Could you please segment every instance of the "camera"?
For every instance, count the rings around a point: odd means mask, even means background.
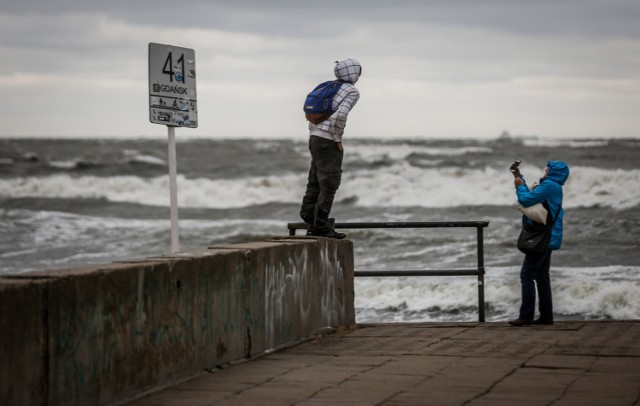
[[[515,160],[513,164],[511,165],[510,170],[511,172],[515,174],[515,172],[519,170],[519,166],[521,162],[521,160]]]

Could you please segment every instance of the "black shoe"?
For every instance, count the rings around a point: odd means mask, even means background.
[[[553,325],[554,323],[554,321],[552,320],[546,320],[538,318],[533,323],[533,324],[540,325]]]
[[[336,239],[344,239],[346,236],[346,234],[337,232],[333,230],[323,231],[321,231],[309,230],[307,234],[307,235],[318,236]]]
[[[534,322],[532,319],[525,319],[517,318],[519,319],[509,321],[508,323],[513,326],[517,326],[518,327],[531,324]]]

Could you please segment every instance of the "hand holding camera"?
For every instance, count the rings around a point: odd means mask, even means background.
[[[513,164],[511,165],[510,170],[514,176],[515,178],[519,178],[521,175],[519,167],[521,160],[515,160]]]

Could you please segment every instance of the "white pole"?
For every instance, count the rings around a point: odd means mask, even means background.
[[[170,211],[171,219],[171,249],[172,253],[180,252],[179,235],[178,213],[177,200],[177,168],[175,137],[175,127],[171,126],[167,126],[168,130],[168,146],[169,168],[170,192],[170,201],[171,207]]]

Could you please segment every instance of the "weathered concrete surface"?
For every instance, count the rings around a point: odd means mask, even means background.
[[[135,261],[26,274],[10,278],[0,278],[0,342],[2,353],[0,364],[0,400],[7,405],[58,404],[108,404],[163,385],[190,377],[201,371],[287,345],[309,337],[325,326],[354,325],[353,292],[353,248],[350,242],[322,238],[288,237],[264,242],[217,247],[190,253]]]
[[[506,405],[640,405],[640,321],[626,322],[605,322],[559,322],[552,326],[511,327],[506,323],[447,323],[367,325],[299,345],[252,361],[204,374],[192,380],[131,402],[130,406],[265,405],[464,405],[482,406]]]
[[[48,338],[42,327],[46,318],[46,283],[36,280],[3,280],[0,285],[0,403],[32,405],[42,404],[43,394],[47,390],[48,378],[48,371],[43,353],[48,343]]]

